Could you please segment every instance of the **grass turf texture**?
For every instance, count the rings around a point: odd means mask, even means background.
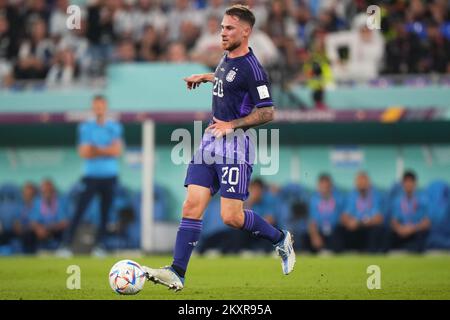
[[[344,255],[328,257],[298,256],[295,271],[289,276],[282,275],[280,261],[271,257],[244,258],[232,256],[216,258],[195,257],[191,260],[185,289],[179,293],[175,293],[162,286],[147,282],[143,290],[135,296],[120,296],[112,291],[108,282],[108,273],[113,264],[124,257],[111,257],[104,259],[97,259],[89,257],[76,257],[68,260],[50,257],[0,257],[0,299],[164,299],[283,299],[450,299],[450,256],[370,256]],[[66,272],[68,265],[78,265],[81,269],[81,290],[70,290],[66,288],[66,281],[70,275]],[[381,290],[369,290],[366,285],[369,275],[366,271],[369,265],[378,265],[381,269]],[[149,256],[138,258],[130,258],[141,264],[156,267],[165,265],[171,261],[171,257]]]

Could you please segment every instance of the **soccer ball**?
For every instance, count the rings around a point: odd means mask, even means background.
[[[132,295],[136,294],[142,290],[144,286],[146,279],[145,273],[142,268],[138,263],[131,260],[121,260],[115,264],[111,269],[109,275],[109,282],[112,290],[120,294],[127,295]]]

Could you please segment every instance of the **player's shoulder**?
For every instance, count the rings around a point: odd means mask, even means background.
[[[265,70],[252,50],[244,57],[242,65],[245,69],[247,75],[248,74],[251,78],[252,79],[258,81],[262,81],[266,80],[267,76]]]

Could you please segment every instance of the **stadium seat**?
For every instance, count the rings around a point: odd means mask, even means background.
[[[203,218],[203,222],[202,237],[207,237],[215,233],[229,229],[223,222],[220,215],[220,197],[216,196],[210,202],[208,206],[205,211]]]
[[[11,231],[12,229],[14,220],[17,216],[20,204],[20,189],[16,185],[7,183],[0,186],[0,223],[3,231]]]
[[[288,183],[281,188],[279,194],[280,203],[284,204],[285,208],[280,210],[287,210],[288,216],[286,220],[286,227],[294,233],[296,244],[296,246],[301,247],[303,246],[302,241],[308,232],[308,208],[309,200],[311,196],[311,192],[302,185],[295,183]]]
[[[445,217],[448,207],[450,199],[450,188],[448,184],[444,181],[437,180],[430,183],[426,189],[426,193],[430,203],[429,212],[430,218],[433,224],[440,224]]]
[[[429,184],[426,190],[430,205],[429,206],[429,213],[432,226],[427,241],[427,248],[432,249],[450,249],[450,187],[445,181],[437,180]]]
[[[16,202],[20,201],[21,196],[21,192],[20,187],[12,183],[5,183],[1,185],[0,186],[0,202]]]

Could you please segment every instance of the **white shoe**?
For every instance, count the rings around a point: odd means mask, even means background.
[[[156,284],[161,284],[168,287],[176,292],[182,290],[184,287],[184,278],[179,276],[172,267],[168,266],[162,268],[156,269],[150,268],[145,266],[141,266],[146,274],[147,280],[154,282]]]
[[[296,262],[296,258],[295,253],[293,247],[293,241],[291,233],[287,230],[283,230],[284,237],[279,243],[275,245],[275,250],[277,254],[281,257],[282,261],[281,261],[283,273],[287,276],[293,270]]]

